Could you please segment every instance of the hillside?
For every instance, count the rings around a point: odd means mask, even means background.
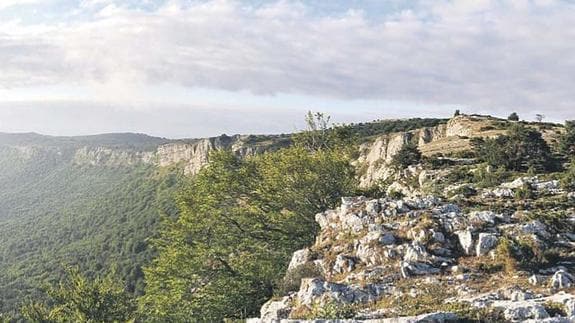
[[[115,269],[126,283],[127,289],[137,295],[143,292],[142,268],[154,255],[146,240],[155,234],[161,215],[175,216],[178,212],[174,199],[182,183],[199,171],[208,161],[208,154],[214,150],[229,149],[239,156],[248,156],[284,147],[290,144],[290,135],[251,135],[221,136],[212,138],[171,140],[130,133],[72,137],[46,136],[32,133],[20,134],[0,134],[0,312],[14,311],[25,299],[38,297],[46,283],[60,281],[64,265],[77,265],[90,277],[100,276]],[[356,135],[365,139],[391,131],[415,129],[422,124],[433,126],[444,121],[437,119],[385,121],[357,124],[352,127]]]
[[[547,150],[530,150],[536,146],[556,147],[565,129],[557,125],[528,123],[520,124],[487,117],[458,116],[443,125],[381,136],[362,146],[360,158],[356,163],[368,196],[343,197],[338,207],[316,214],[315,219],[320,228],[314,243],[293,253],[283,280],[283,288],[261,307],[260,317],[247,322],[339,322],[442,322],[465,321],[509,322],[573,322],[575,315],[575,199],[574,166],[564,172],[551,161],[559,156],[547,155],[548,160],[539,165],[531,164]],[[525,155],[526,163],[517,164],[517,169],[504,169],[506,155],[498,155],[496,168],[489,164],[489,157],[478,154],[478,145],[485,145],[486,140],[473,142],[472,138],[492,138],[503,154],[514,147],[522,146],[516,153]],[[421,150],[422,159],[399,168],[397,157],[403,150]],[[515,141],[506,148],[503,135]],[[564,157],[572,158],[572,152]]]
[[[138,134],[114,134],[80,137],[53,137],[34,134],[0,134],[0,311],[15,314],[23,301],[44,299],[44,286],[62,281],[65,265],[77,266],[90,279],[114,272],[130,294],[156,306],[164,306],[145,286],[155,286],[143,272],[161,258],[149,241],[158,236],[162,215],[177,222],[181,211],[200,205],[192,227],[202,233],[203,202],[213,208],[207,219],[219,213],[231,227],[214,218],[225,240],[259,238],[261,228],[271,228],[269,223],[252,223],[251,212],[260,212],[255,219],[270,218],[278,231],[263,231],[284,245],[281,250],[267,240],[242,242],[246,252],[254,252],[254,242],[276,254],[262,281],[251,282],[262,289],[245,296],[250,308],[239,302],[240,314],[224,304],[222,311],[240,319],[253,312],[270,296],[276,296],[260,310],[264,320],[275,318],[386,318],[409,315],[425,315],[439,311],[439,319],[485,315],[539,319],[553,314],[552,302],[561,313],[570,313],[572,278],[574,193],[559,184],[566,171],[559,165],[570,158],[557,150],[566,127],[544,123],[516,123],[491,117],[460,115],[449,120],[435,119],[388,120],[349,125],[335,130],[352,150],[336,148],[325,151],[283,149],[299,139],[290,135],[224,135],[212,138],[171,140]],[[499,145],[518,146],[526,161],[514,164],[518,169],[503,169],[506,151],[478,153],[478,143],[497,150]],[[210,153],[227,149],[238,162],[226,156],[216,169],[206,169]],[[417,149],[422,155],[399,168],[396,159],[407,149]],[[215,197],[223,194],[224,199],[239,193],[241,203],[221,205]],[[194,258],[173,258],[177,273],[185,269]],[[365,195],[342,199],[340,207],[331,203],[343,191]],[[222,245],[225,258],[237,255],[235,243]],[[201,193],[190,192],[190,181],[199,177]],[[244,264],[241,256],[235,264],[241,271],[257,264]],[[313,241],[316,234],[316,243],[295,253],[289,266],[289,254]],[[236,213],[248,228],[226,217]],[[243,200],[249,196],[259,204],[253,208]],[[320,177],[333,171],[347,178]],[[259,271],[249,270],[243,274],[253,280]],[[530,143],[500,141],[510,136]],[[437,288],[443,291],[436,300],[429,293]],[[199,250],[198,264],[204,264],[204,250]],[[264,263],[272,258],[255,253]],[[255,236],[245,236],[252,224]],[[519,304],[514,294],[529,301]],[[322,210],[314,225],[312,215]],[[277,282],[287,267],[284,282]],[[207,310],[213,304],[197,304]],[[486,303],[490,313],[480,312]],[[345,186],[329,189],[341,181]],[[342,163],[355,170],[348,173]],[[180,204],[189,198],[194,204]]]

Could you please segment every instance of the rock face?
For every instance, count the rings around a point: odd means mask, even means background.
[[[200,169],[208,163],[208,159],[210,151],[229,149],[239,156],[243,157],[252,155],[284,146],[289,143],[288,139],[279,137],[269,136],[270,140],[259,143],[254,143],[250,142],[251,136],[244,136],[240,135],[230,136],[223,135],[219,137],[201,139],[185,142],[169,143],[158,147],[156,154],[159,166],[163,167],[183,163],[185,174],[192,175],[196,174]]]
[[[456,314],[441,311],[447,304],[456,303],[471,310],[485,308],[498,314],[497,319],[511,321],[558,319],[552,316],[549,304],[554,303],[566,315],[560,319],[574,319],[575,296],[564,292],[575,283],[569,268],[563,267],[546,269],[538,273],[524,273],[522,278],[512,278],[490,273],[487,265],[496,261],[495,250],[502,239],[522,241],[530,240],[541,245],[552,245],[554,237],[551,229],[541,222],[534,220],[525,221],[487,210],[475,210],[467,212],[461,207],[432,196],[396,199],[389,198],[371,199],[360,197],[343,198],[340,207],[317,214],[315,218],[321,228],[314,245],[295,252],[289,265],[289,270],[307,264],[313,264],[324,269],[323,277],[302,277],[299,290],[267,303],[262,307],[261,319],[254,319],[250,322],[288,322],[304,318],[322,318],[317,309],[340,308],[342,319],[351,317],[343,309],[353,309],[353,319],[340,322],[417,322],[429,320],[438,322],[460,319]],[[402,317],[402,304],[406,302],[420,302],[419,298],[436,303],[438,312],[421,316]],[[550,288],[548,294],[539,294],[516,287],[520,284],[545,287],[547,280]],[[492,287],[493,291],[478,290],[476,286]],[[573,250],[570,244],[564,251]]]
[[[369,187],[379,181],[387,178],[393,174],[387,165],[396,153],[406,144],[410,142],[415,143],[424,155],[429,156],[439,153],[448,153],[466,150],[470,148],[469,138],[476,137],[487,137],[496,136],[505,132],[501,130],[496,130],[492,125],[495,120],[485,117],[458,116],[451,119],[445,124],[430,128],[424,128],[406,132],[395,133],[381,136],[372,143],[363,145],[360,149],[361,153],[358,159],[358,163],[364,171],[361,175],[360,180],[360,184],[365,187]]]

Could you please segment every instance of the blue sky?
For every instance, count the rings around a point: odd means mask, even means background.
[[[229,133],[276,133],[293,131],[302,128],[302,115],[308,110],[327,112],[338,122],[363,121],[382,118],[448,116],[457,108],[470,113],[488,113],[503,116],[515,110],[525,119],[533,119],[538,112],[555,121],[575,118],[575,29],[572,22],[575,12],[574,2],[555,0],[352,0],[347,1],[231,0],[188,1],[184,0],[0,0],[0,131],[11,132],[31,131],[67,135],[123,131],[143,132],[166,137],[197,137]]]

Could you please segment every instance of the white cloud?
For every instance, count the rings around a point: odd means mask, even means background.
[[[14,6],[19,5],[30,4],[34,4],[41,3],[42,0],[1,0],[0,3],[0,10]]]
[[[572,26],[575,6],[564,1],[494,1],[422,1],[415,9],[371,20],[356,12],[338,16],[312,16],[305,6],[284,0],[264,7],[251,7],[232,0],[216,0],[182,5],[182,1],[173,1],[154,12],[130,10],[106,0],[90,0],[92,4],[106,4],[92,21],[49,26],[0,25],[0,86],[9,88],[28,85],[73,82],[83,84],[96,84],[122,92],[123,88],[141,84],[177,84],[193,88],[200,87],[235,91],[246,90],[259,95],[289,93],[350,99],[385,99],[440,104],[462,104],[485,108],[506,107],[524,111],[553,108],[567,117],[574,117],[575,93],[575,30]]]

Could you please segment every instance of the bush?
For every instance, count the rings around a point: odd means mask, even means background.
[[[397,168],[402,169],[412,165],[418,164],[422,160],[422,155],[418,148],[416,144],[408,143],[401,148],[392,158],[392,165]]]
[[[532,199],[536,197],[536,195],[534,191],[530,185],[526,183],[521,187],[519,188],[514,191],[514,196],[516,199],[521,200]]]
[[[572,161],[568,169],[564,174],[561,179],[561,183],[562,187],[568,190],[575,190],[575,160],[573,161]]]
[[[475,152],[479,159],[493,167],[503,167],[507,170],[520,171],[525,171],[531,168],[537,171],[549,171],[557,168],[556,162],[552,155],[550,148],[542,137],[541,133],[534,129],[518,124],[514,124],[509,130],[507,135],[500,136],[496,138],[473,138],[472,143]]]
[[[508,117],[508,120],[513,121],[519,121],[519,117],[517,113],[516,112],[512,112]]]
[[[565,126],[565,132],[561,138],[559,142],[559,146],[560,152],[567,156],[569,158],[573,158],[575,155],[575,119],[570,121],[566,121]]]

